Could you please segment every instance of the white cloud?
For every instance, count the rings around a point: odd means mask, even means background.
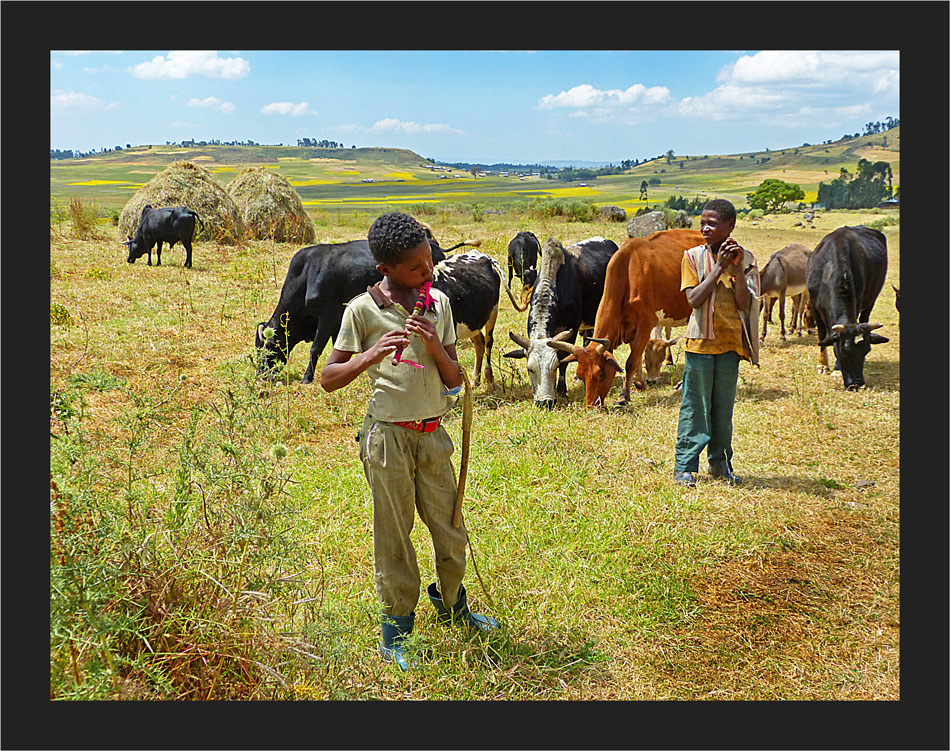
[[[263,106],[261,110],[261,114],[266,115],[287,115],[295,117],[309,115],[318,115],[317,111],[311,109],[308,102],[302,102],[298,104],[291,102],[275,102]]]
[[[767,50],[751,55],[744,55],[733,64],[720,71],[720,78],[738,84],[750,84],[771,85],[800,82],[821,85],[836,84],[846,80],[861,85],[861,80],[855,81],[854,76],[867,77],[872,80],[882,75],[899,71],[899,51],[794,51],[790,50],[772,51]]]
[[[892,106],[895,115],[899,114],[899,51],[819,51],[767,50],[750,55],[743,55],[735,63],[722,67],[717,76],[720,86],[703,95],[683,99],[676,108],[680,115],[691,117],[701,117],[719,121],[742,119],[781,126],[794,126],[822,122],[828,126],[835,126]]]
[[[94,96],[75,91],[53,90],[50,97],[50,108],[58,110],[75,110],[89,112],[117,109],[119,106],[116,102],[106,103]]]
[[[352,133],[356,132],[365,134],[380,133],[401,133],[408,134],[431,133],[443,133],[459,135],[464,135],[464,131],[454,128],[448,124],[438,123],[422,124],[412,121],[404,121],[394,118],[385,118],[379,120],[369,127],[354,125],[344,125],[336,126],[335,130],[347,133]]]
[[[879,116],[885,111],[899,116],[900,52],[887,50],[853,51],[764,50],[753,54],[744,54],[718,71],[716,88],[677,100],[666,86],[647,87],[638,83],[624,89],[599,89],[587,83],[539,98],[535,106],[541,110],[565,109],[571,119],[589,122],[617,121],[629,125],[666,116],[713,121],[745,121],[749,123],[789,127],[820,122],[829,127],[843,126],[858,117]]]
[[[401,132],[411,134],[424,133],[449,133],[462,134],[461,130],[455,129],[447,124],[436,123],[430,124],[421,124],[411,121],[403,121],[393,118],[386,118],[376,122],[369,130],[373,132]]]
[[[599,108],[603,114],[609,111],[640,106],[652,106],[666,104],[670,97],[670,90],[664,86],[648,87],[638,83],[623,90],[618,89],[600,90],[588,84],[581,84],[558,94],[544,96],[537,103],[538,109],[571,108],[576,109]]]
[[[134,77],[146,79],[183,79],[193,77],[217,78],[229,80],[241,79],[247,76],[250,70],[249,62],[239,57],[220,58],[217,51],[174,50],[169,52],[167,57],[159,55],[149,61],[137,64],[127,69]]]
[[[234,104],[227,102],[223,102],[216,97],[211,96],[203,99],[193,98],[187,102],[187,106],[192,107],[196,107],[212,109],[216,109],[225,114],[227,114],[237,109]]]

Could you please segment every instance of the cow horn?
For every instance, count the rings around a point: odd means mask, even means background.
[[[882,327],[883,327],[883,324],[866,323],[861,326],[866,332],[870,332]]]
[[[512,340],[522,348],[526,350],[529,348],[530,344],[528,339],[520,335],[513,332],[509,331],[509,335]]]
[[[575,344],[554,339],[548,341],[548,346],[556,350],[562,351],[567,353],[576,359],[576,349],[578,349]]]
[[[611,347],[611,341],[607,338],[602,338],[588,337],[584,339],[588,342],[595,342],[603,346],[608,349]]]
[[[574,338],[574,334],[573,330],[567,330],[557,333],[552,339],[552,341],[558,341],[562,342],[567,341]]]
[[[841,324],[836,324],[831,327],[832,331],[839,334],[843,334],[846,330],[845,325]]]

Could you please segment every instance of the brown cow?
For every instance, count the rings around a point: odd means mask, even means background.
[[[670,339],[655,336],[648,341],[643,354],[643,366],[645,373],[646,384],[654,384],[660,381],[661,370],[664,365],[673,365],[671,349],[679,341],[679,337]]]
[[[569,352],[577,363],[577,377],[585,383],[587,406],[604,406],[615,372],[625,370],[625,383],[618,402],[621,406],[629,402],[631,381],[640,389],[644,388],[642,366],[643,354],[659,320],[669,319],[673,323],[686,322],[693,311],[681,286],[681,267],[684,251],[705,243],[701,231],[677,229],[656,232],[643,238],[629,238],[614,255],[607,267],[604,290],[595,320],[594,333],[586,347],[578,347],[565,342],[552,342],[550,346]],[[630,353],[623,370],[611,352],[623,343],[630,344]]]
[[[800,244],[790,244],[772,254],[760,273],[760,287],[762,302],[762,325],[759,339],[765,341],[768,323],[772,322],[772,312],[776,299],[779,304],[779,317],[781,330],[780,341],[786,341],[785,314],[785,298],[791,296],[793,303],[789,330],[794,331],[801,337],[803,308],[808,299],[805,276],[807,261],[812,249]]]

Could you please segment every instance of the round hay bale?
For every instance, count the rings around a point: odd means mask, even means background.
[[[244,223],[238,208],[228,193],[213,177],[207,169],[186,161],[176,161],[149,181],[127,202],[120,215],[119,224],[120,232],[127,235],[134,235],[144,207],[149,204],[154,208],[184,206],[196,212],[200,218],[195,235],[195,241],[212,241],[228,245],[234,245],[243,238],[245,233]]]
[[[241,213],[247,237],[257,239],[271,239],[277,242],[312,244],[316,238],[316,231],[313,223],[304,209],[300,196],[286,178],[264,167],[252,166],[243,169],[237,177],[228,184],[227,190]]]

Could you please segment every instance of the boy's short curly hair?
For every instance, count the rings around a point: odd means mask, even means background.
[[[708,210],[717,212],[722,220],[726,222],[735,221],[737,216],[734,205],[726,199],[717,198],[709,200],[704,206],[702,210]]]
[[[403,258],[405,251],[415,248],[429,238],[423,225],[411,216],[400,212],[389,212],[377,218],[373,223],[368,232],[368,239],[370,250],[377,263],[392,265],[400,262]]]

